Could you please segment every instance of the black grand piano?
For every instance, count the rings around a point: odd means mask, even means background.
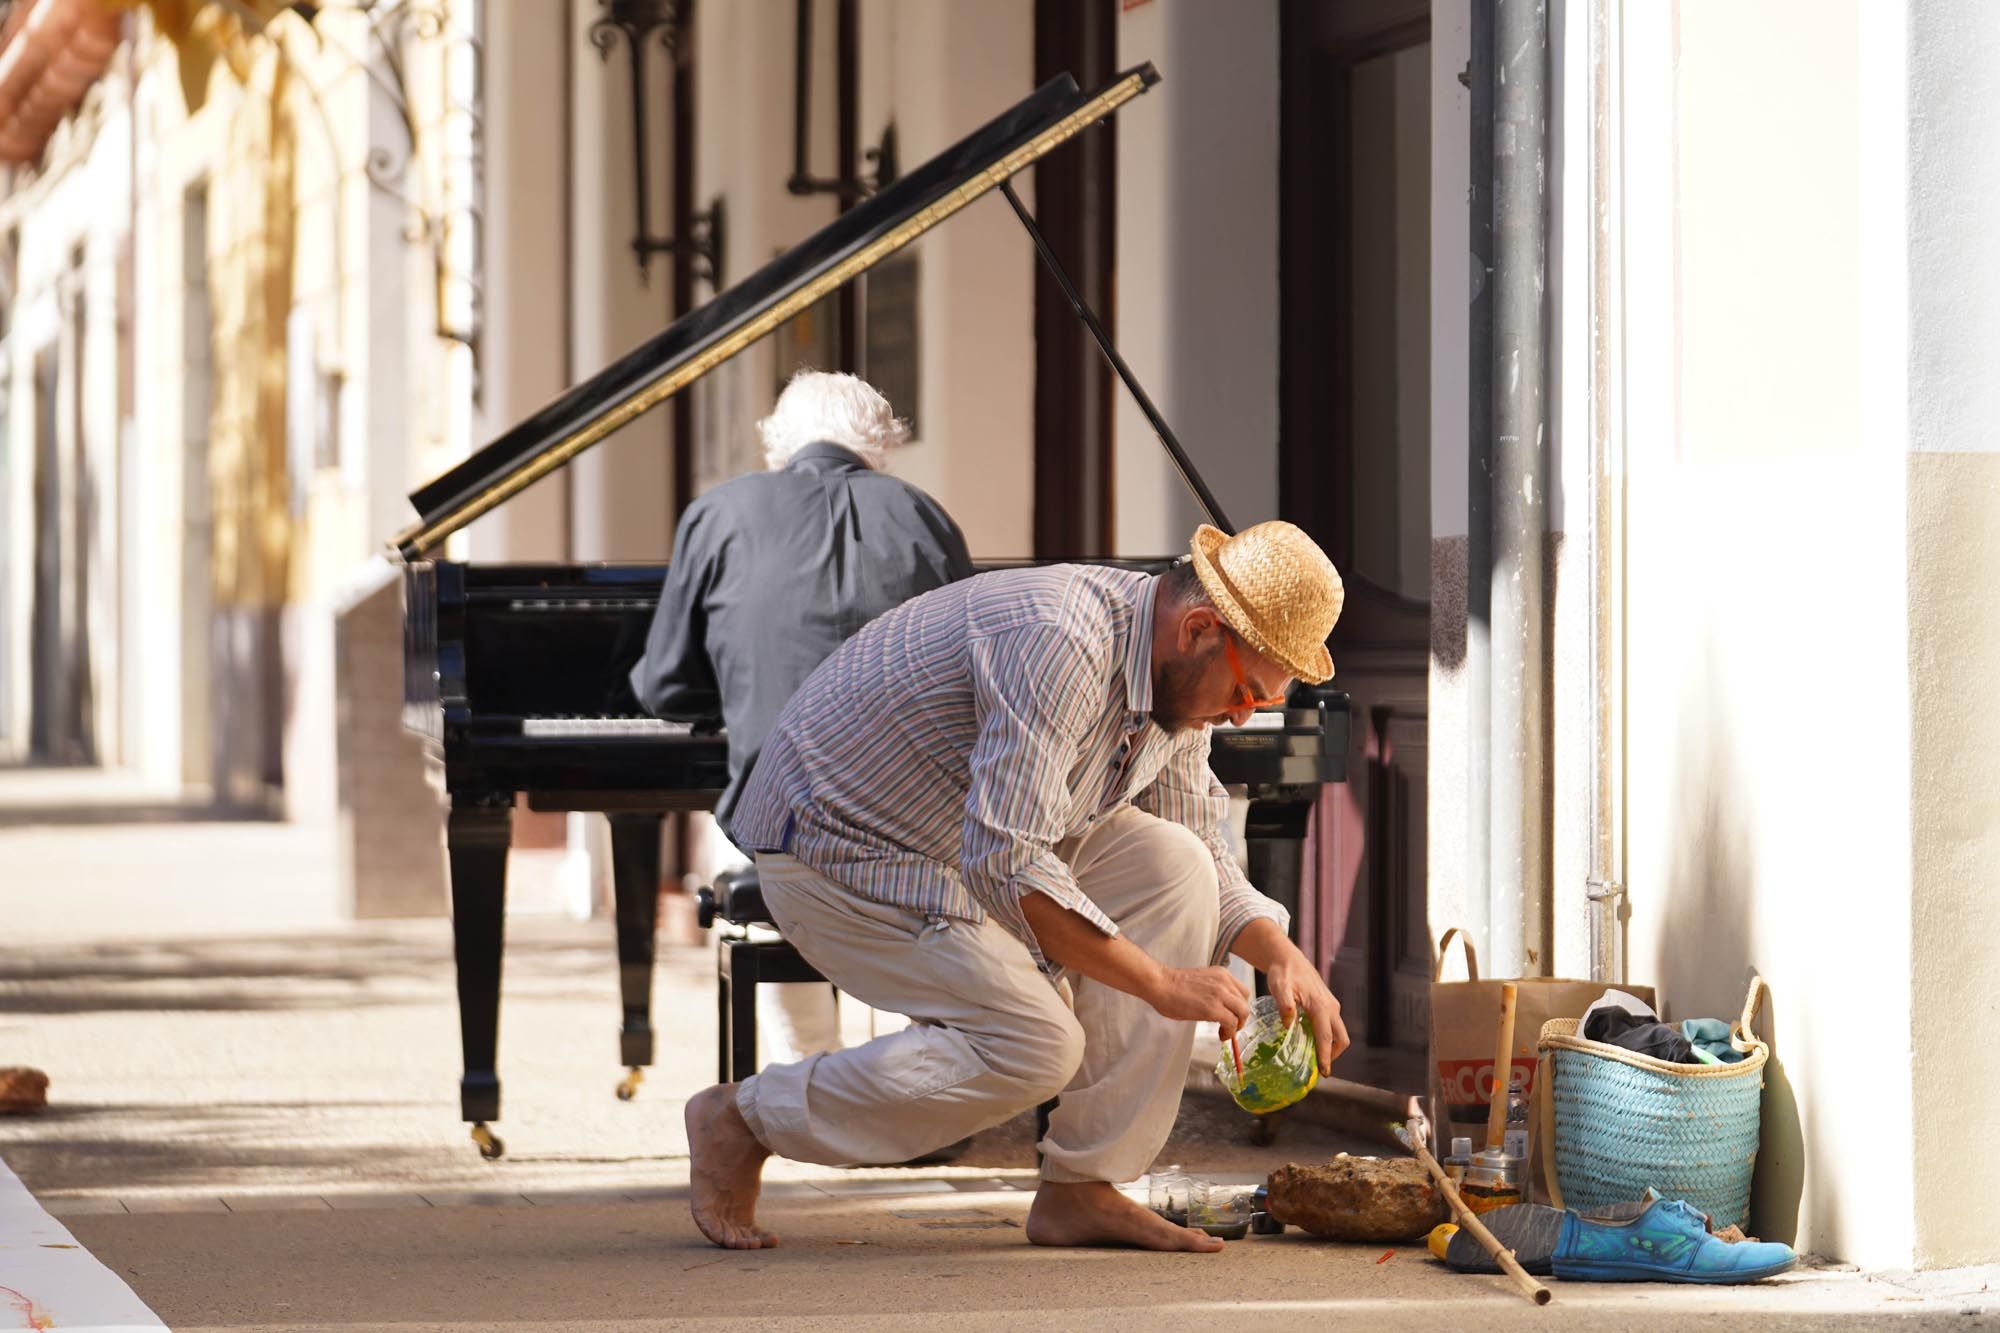
[[[1206,486],[1057,263],[1007,181],[1158,82],[1149,64],[1127,71],[1099,93],[1083,94],[1068,75],[1055,80],[514,427],[410,497],[419,519],[392,542],[405,567],[405,722],[442,770],[463,1056],[461,1109],[484,1156],[504,1151],[488,1126],[500,1116],[496,1053],[507,854],[517,797],[536,810],[602,810],[610,820],[623,1019],[618,1056],[628,1072],[618,1094],[628,1098],[654,1053],[650,1009],[662,819],[667,812],[711,808],[726,783],[726,739],[646,716],[626,680],[641,652],[664,576],[664,565],[467,564],[434,558],[451,534],[645,412],[990,190],[1004,192],[1052,273],[1150,419],[1214,524],[1233,532]],[[1251,799],[1248,836],[1252,883],[1296,910],[1304,828],[1322,784],[1344,779],[1348,699],[1338,690],[1302,686],[1254,727],[1216,731],[1210,763],[1221,782],[1246,785]],[[1157,571],[1172,562],[1163,558],[1109,562]]]

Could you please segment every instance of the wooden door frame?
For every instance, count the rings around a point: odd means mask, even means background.
[[[1352,521],[1356,448],[1351,429],[1353,410],[1350,260],[1351,80],[1357,64],[1431,40],[1430,0],[1284,0],[1281,6],[1279,226],[1280,286],[1280,514],[1315,536],[1345,576],[1348,600],[1334,639],[1336,665],[1354,690],[1357,713],[1349,757],[1350,786],[1328,790],[1315,817],[1316,891],[1306,922],[1314,959],[1333,974],[1332,938],[1355,924],[1355,904],[1365,907],[1364,930],[1345,939],[1339,952],[1366,962],[1333,978],[1354,1009],[1349,1028],[1358,1042],[1384,1046],[1403,1025],[1395,1020],[1398,901],[1396,832],[1384,826],[1396,810],[1392,786],[1402,779],[1383,744],[1394,721],[1426,722],[1430,612],[1428,601],[1407,598],[1358,575]],[[1350,889],[1343,921],[1331,921],[1343,887]]]
[[[1031,254],[1020,261],[1033,266],[1035,353],[1033,507],[1033,552],[1038,559],[1111,555],[1113,539],[1113,385],[1110,370],[1055,282]],[[1036,166],[1035,209],[1038,224],[1082,296],[1115,338],[1113,301],[1116,183],[1116,118],[1082,134]],[[1086,91],[1107,85],[1116,73],[1117,0],[1034,0],[1035,83],[1069,72]]]

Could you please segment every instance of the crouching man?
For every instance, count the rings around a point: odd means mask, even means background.
[[[1327,557],[1295,526],[1271,521],[1231,538],[1206,525],[1195,533],[1190,560],[1159,576],[1077,564],[990,573],[922,595],[868,624],[813,673],[783,711],[737,808],[732,831],[756,856],[766,905],[788,939],[835,985],[870,1005],[910,1016],[908,1029],[703,1091],[687,1105],[694,1220],[711,1242],[735,1249],[776,1244],[754,1217],[763,1161],[771,1154],[831,1165],[908,1160],[1060,1096],[1041,1147],[1043,1175],[1026,1228],[1032,1243],[1213,1251],[1222,1242],[1163,1220],[1113,1188],[1149,1169],[1176,1119],[1197,1021],[1216,1021],[1226,1036],[1248,1017],[1248,994],[1221,964],[1232,953],[1262,972],[1282,1010],[1312,1016],[1323,1070],[1348,1044],[1336,1003],[1315,967],[1288,939],[1284,911],[1245,882],[1225,841],[1226,796],[1208,769],[1209,727],[1280,699],[1292,678],[1319,683],[1333,674],[1325,642],[1341,609],[1342,583]],[[1070,978],[1074,1003],[1066,1005],[1055,982]]]

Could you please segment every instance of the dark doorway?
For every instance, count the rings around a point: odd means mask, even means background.
[[[88,553],[93,527],[75,356],[67,357],[61,340],[40,349],[34,359],[33,579],[31,608],[29,758],[33,762],[85,766],[96,761],[89,652]],[[83,346],[80,321],[62,335],[73,354]],[[63,412],[62,390],[71,387],[70,412]],[[72,430],[60,429],[67,415]],[[72,372],[62,373],[67,358]]]
[[[1333,641],[1338,683],[1352,695],[1355,715],[1348,785],[1329,789],[1315,819],[1317,891],[1300,915],[1301,939],[1330,978],[1356,1042],[1417,1052],[1427,1043],[1429,961],[1426,854],[1430,558],[1430,42],[1429,0],[1288,0],[1281,14],[1281,513],[1314,535],[1342,570],[1347,602]]]
[[[55,345],[38,350],[34,360],[33,497],[33,572],[30,623],[30,697],[29,758],[41,762],[66,762],[68,748],[59,720],[69,712],[69,683],[65,665],[62,606],[63,579],[60,456],[56,434],[57,419],[58,355]]]
[[[209,287],[206,185],[199,182],[186,189],[183,212],[182,379],[180,597],[182,634],[180,649],[182,780],[192,786],[212,786],[215,780],[214,746],[210,732],[213,703],[214,519],[209,450],[214,395],[213,316]]]

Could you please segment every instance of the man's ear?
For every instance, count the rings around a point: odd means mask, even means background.
[[[1181,617],[1176,640],[1179,651],[1186,655],[1194,655],[1199,647],[1216,629],[1220,623],[1219,615],[1213,608],[1206,606],[1196,606],[1184,612]]]

